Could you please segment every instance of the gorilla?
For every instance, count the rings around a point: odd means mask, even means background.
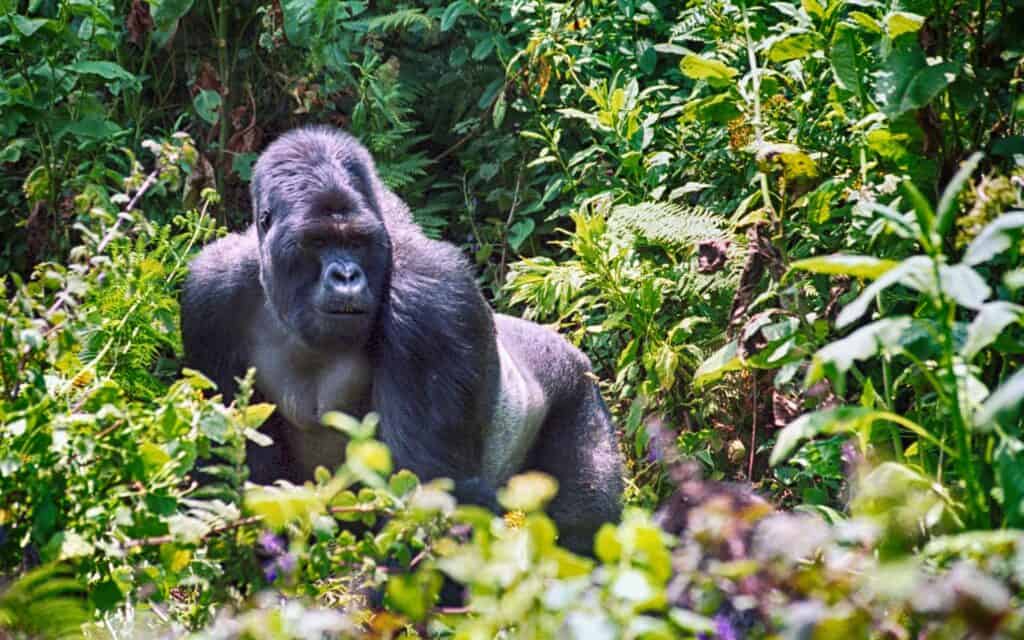
[[[458,500],[497,509],[495,492],[512,474],[536,469],[557,478],[560,490],[547,509],[559,527],[562,545],[589,554],[597,527],[619,518],[623,467],[610,415],[593,380],[589,360],[555,332],[534,323],[492,312],[478,287],[471,266],[455,246],[425,237],[403,202],[381,184],[369,152],[350,135],[324,126],[291,130],[267,147],[254,166],[251,194],[254,222],[244,233],[232,233],[207,246],[192,262],[181,300],[181,321],[186,365],[207,374],[230,402],[246,369],[256,367],[256,392],[278,407],[267,428],[276,444],[265,448],[250,446],[247,456],[252,481],[267,483],[279,478],[299,482],[312,478],[316,466],[336,467],[344,456],[345,437],[320,423],[324,412],[339,411],[358,417],[375,410],[380,416],[379,438],[390,447],[396,468],[407,468],[425,480],[446,476],[454,481]]]

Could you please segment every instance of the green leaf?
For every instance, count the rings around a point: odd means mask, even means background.
[[[862,58],[859,54],[859,45],[855,29],[841,23],[836,29],[832,40],[829,58],[833,73],[837,83],[842,88],[855,94],[863,100],[862,80],[865,72],[862,63]]]
[[[442,32],[450,30],[454,25],[460,15],[473,9],[465,0],[457,0],[446,8],[441,17],[440,26]]]
[[[30,18],[17,14],[11,16],[14,27],[23,37],[31,37],[42,28],[49,25],[52,21],[40,18]]]
[[[202,90],[193,98],[193,105],[198,115],[206,122],[210,125],[216,124],[218,118],[222,99],[218,92],[211,90]]]
[[[1004,512],[1006,519],[1006,526],[1018,528],[1024,525],[1024,468],[1024,442],[1012,437],[1006,437],[1001,439],[1000,443],[995,452],[995,469],[999,485],[1003,493]]]
[[[946,187],[938,205],[937,212],[936,230],[940,237],[944,237],[952,227],[957,209],[957,198],[983,157],[983,153],[977,152],[965,160],[957,172]]]
[[[492,109],[492,122],[495,129],[499,129],[504,121],[507,109],[507,104],[504,91],[498,95]]]
[[[78,120],[66,124],[57,131],[57,137],[60,138],[68,134],[74,137],[89,140],[112,140],[124,131],[114,122],[103,118],[92,116],[87,116]]]
[[[154,43],[157,47],[163,47],[176,32],[180,19],[190,11],[195,0],[152,0],[150,9],[154,24],[154,31],[153,35]]]
[[[916,42],[910,42],[896,48],[884,62],[882,71],[878,72],[876,86],[881,110],[889,119],[893,119],[906,112],[924,107],[954,80],[958,72],[958,67],[950,62],[930,64],[919,46]]]
[[[514,251],[518,251],[522,245],[529,237],[535,227],[535,223],[532,218],[525,218],[513,224],[508,230],[507,236],[510,248]]]
[[[1024,211],[1013,211],[1002,215],[986,226],[970,244],[967,249],[962,260],[963,264],[974,266],[986,262],[1011,247],[1014,239],[1014,234],[1010,234],[1024,227]]]
[[[90,61],[81,61],[70,65],[66,68],[70,71],[85,75],[96,75],[104,78],[108,80],[122,80],[131,83],[137,83],[136,77],[115,62],[107,61],[88,60]]]
[[[738,355],[738,342],[734,340],[727,343],[702,363],[695,372],[693,376],[693,386],[698,387],[717,381],[727,372],[743,369],[743,365]]]
[[[768,50],[768,60],[779,63],[802,58],[807,56],[817,49],[815,37],[809,33],[797,33],[787,36],[775,41]]]
[[[913,13],[902,11],[894,11],[886,16],[886,28],[889,38],[894,39],[906,33],[913,33],[917,31],[924,25],[925,19],[923,16]]]
[[[443,576],[435,570],[423,569],[411,574],[393,574],[388,577],[385,596],[385,601],[389,609],[400,613],[415,621],[422,621],[434,605],[443,583]]]
[[[1024,400],[1024,369],[1020,369],[994,391],[984,402],[975,414],[973,423],[976,429],[983,431],[990,431],[997,421],[1003,424],[1008,424],[1014,420],[1019,413],[1021,401]]]
[[[995,341],[1002,331],[1008,326],[1019,321],[1024,313],[1024,307],[1004,301],[996,301],[984,305],[968,327],[967,334],[964,344],[960,351],[965,360],[970,360],[988,345]]]
[[[913,208],[920,231],[919,240],[924,248],[930,253],[937,249],[940,243],[936,232],[934,211],[928,201],[920,192],[910,179],[905,179],[900,185],[903,192]]]
[[[255,486],[245,492],[244,502],[247,510],[262,517],[267,526],[276,530],[280,530],[293,521],[308,521],[313,516],[326,512],[326,504],[320,493],[311,486],[283,485],[285,486]]]
[[[770,457],[770,465],[775,466],[787,460],[803,442],[820,435],[833,435],[843,433],[855,433],[867,429],[883,413],[870,408],[854,406],[843,406],[809,413],[799,417],[778,432],[777,440]]]
[[[800,260],[791,265],[792,269],[807,271],[822,274],[846,275],[858,278],[875,279],[900,264],[896,261],[868,256],[841,254],[834,254]]]
[[[693,54],[687,54],[680,62],[680,69],[683,74],[692,79],[699,80],[706,80],[711,84],[718,87],[727,86],[738,73],[738,71],[719,61]]]
[[[317,26],[316,19],[317,0],[282,0],[280,4],[284,25],[285,36],[290,44],[300,47],[305,47],[309,45],[314,35],[314,30]]]

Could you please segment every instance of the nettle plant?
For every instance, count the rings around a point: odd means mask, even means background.
[[[847,335],[820,348],[811,358],[804,383],[808,388],[827,378],[841,397],[850,374],[860,382],[859,403],[817,410],[799,417],[780,432],[770,460],[774,465],[786,461],[808,438],[828,434],[854,434],[860,449],[871,458],[892,457],[867,473],[881,484],[897,481],[929,487],[938,499],[925,521],[926,528],[944,522],[960,527],[1021,526],[1024,522],[1024,474],[1024,442],[1017,410],[1024,395],[1024,370],[1015,370],[1011,353],[1020,353],[1020,338],[1009,329],[1020,324],[1024,308],[1012,301],[1024,272],[1019,266],[1024,211],[1014,210],[998,216],[973,237],[958,263],[948,247],[957,217],[959,195],[982,156],[976,154],[963,164],[934,209],[909,180],[902,183],[902,196],[889,204],[867,204],[890,231],[915,241],[924,252],[896,261],[864,255],[830,255],[793,262],[792,270],[872,281],[837,314],[836,329],[846,329],[863,320],[873,302],[878,303],[876,316]],[[881,376],[880,388],[857,364],[877,363]],[[895,286],[914,293],[909,297],[894,293]]]

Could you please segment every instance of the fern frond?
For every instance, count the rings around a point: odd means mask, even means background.
[[[372,17],[364,23],[368,32],[379,31],[385,33],[396,31],[404,31],[416,26],[422,27],[426,31],[434,28],[434,20],[423,13],[420,9],[406,8],[384,15]]]
[[[699,242],[714,239],[727,239],[728,231],[725,224],[720,217],[711,211],[702,207],[686,207],[671,203],[649,202],[636,205],[618,206],[613,209],[608,220],[608,230],[615,235],[624,232],[637,235],[651,242],[681,248],[691,248]]]

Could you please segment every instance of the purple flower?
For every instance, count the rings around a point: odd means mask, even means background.
[[[264,531],[259,538],[259,543],[263,551],[273,556],[278,556],[283,554],[287,551],[284,545],[285,541],[282,537],[276,535],[269,531]]]
[[[727,614],[723,613],[719,613],[714,616],[715,629],[718,640],[738,640],[740,635]]]

